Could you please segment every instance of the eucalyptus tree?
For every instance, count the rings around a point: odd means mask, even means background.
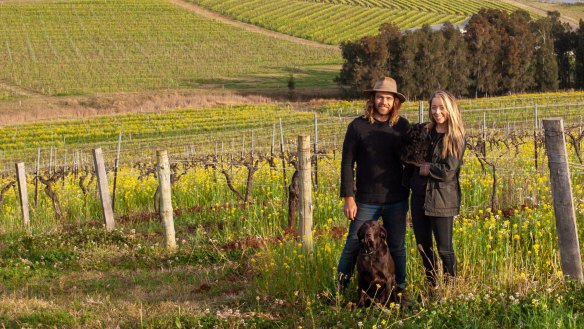
[[[548,17],[537,20],[531,24],[531,30],[535,37],[535,45],[534,60],[533,60],[535,72],[536,89],[540,91],[553,91],[559,89],[559,78],[558,63],[554,50],[554,41],[552,33],[553,21]]]
[[[445,64],[448,72],[444,88],[459,97],[468,94],[468,90],[470,83],[470,68],[469,63],[470,61],[468,47],[464,39],[464,36],[460,30],[448,21],[440,30],[444,38],[443,52],[446,58],[448,59]]]
[[[500,91],[500,82],[502,79],[501,71],[496,68],[502,62],[501,45],[502,40],[500,32],[493,23],[489,21],[488,10],[481,10],[479,13],[472,16],[466,28],[465,39],[468,45],[471,70],[470,74],[471,82],[471,88],[474,92],[475,96],[485,96],[496,93]]]

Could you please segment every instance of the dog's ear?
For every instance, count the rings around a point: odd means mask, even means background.
[[[380,226],[380,237],[385,241],[387,234],[387,232],[385,228],[381,225]]]
[[[415,128],[413,125],[409,125],[407,129],[406,128],[406,133],[403,135],[402,140],[402,144],[407,145],[412,143],[413,136],[415,133]]]

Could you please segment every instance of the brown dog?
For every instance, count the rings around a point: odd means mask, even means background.
[[[387,233],[384,227],[376,220],[371,220],[363,224],[358,232],[358,236],[360,243],[360,251],[357,260],[359,299],[358,305],[368,307],[371,301],[385,305],[390,298],[395,300],[395,266],[386,242],[386,237]]]

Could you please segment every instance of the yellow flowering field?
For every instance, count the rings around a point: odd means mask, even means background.
[[[115,326],[143,321],[147,327],[214,326],[231,328],[253,326],[372,328],[393,327],[460,327],[469,322],[471,327],[510,327],[520,322],[526,327],[545,328],[549,327],[576,328],[582,326],[582,288],[563,277],[546,158],[541,137],[488,128],[484,152],[477,147],[482,135],[470,132],[461,178],[463,208],[454,225],[454,241],[459,273],[455,284],[441,286],[438,292],[428,291],[412,230],[407,230],[408,274],[408,296],[414,303],[408,308],[396,303],[364,309],[355,308],[357,293],[354,281],[345,295],[336,294],[336,265],[346,237],[348,222],[342,214],[342,200],[338,197],[340,156],[343,133],[350,116],[346,112],[342,116],[325,106],[319,107],[319,154],[313,175],[314,251],[306,254],[298,238],[297,223],[289,228],[288,207],[288,188],[294,168],[295,136],[301,133],[314,135],[314,112],[296,112],[283,106],[221,107],[207,120],[195,110],[181,110],[167,115],[155,114],[142,121],[131,116],[99,118],[102,127],[113,121],[124,122],[124,129],[148,128],[157,123],[171,134],[172,128],[190,120],[201,120],[190,128],[201,142],[187,142],[169,137],[171,166],[173,173],[172,198],[178,248],[166,251],[162,243],[162,230],[154,204],[157,187],[153,149],[139,148],[121,162],[116,178],[115,209],[116,231],[105,233],[90,157],[81,162],[78,168],[42,165],[41,174],[45,179],[55,178],[49,187],[55,197],[50,199],[46,183],[36,183],[30,163],[27,185],[31,207],[31,230],[23,228],[13,173],[7,169],[0,179],[1,202],[0,213],[0,274],[6,279],[0,290],[6,296],[2,305],[26,304],[43,317],[33,318],[0,306],[0,323],[81,327]],[[584,218],[584,180],[574,144],[568,145],[577,222]],[[252,151],[252,131],[220,124],[218,118],[234,108],[241,112],[241,120],[254,127],[254,143]],[[279,116],[287,118],[285,133],[286,149],[282,157],[279,148]],[[110,148],[106,153],[110,194],[114,191],[113,153]],[[160,145],[157,140],[147,135],[141,143]],[[247,203],[240,196],[247,192],[251,196]],[[24,299],[31,295],[42,303]],[[250,191],[246,191],[252,168]],[[233,146],[229,136],[238,136]],[[88,136],[78,127],[79,136]],[[97,122],[89,130],[100,129]],[[53,297],[53,304],[42,304]],[[269,148],[273,137],[275,150]],[[578,236],[584,236],[581,224]],[[117,136],[114,129],[109,138]]]

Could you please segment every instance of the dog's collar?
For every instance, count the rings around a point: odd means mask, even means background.
[[[375,252],[373,251],[366,251],[361,253],[362,255],[366,255],[368,256],[373,254]]]
[[[361,241],[362,243],[360,250],[361,248],[361,254],[364,255],[371,255],[376,252],[379,248],[371,249],[370,250],[364,242],[365,241]],[[386,241],[383,241],[383,244],[386,245],[387,245]]]

